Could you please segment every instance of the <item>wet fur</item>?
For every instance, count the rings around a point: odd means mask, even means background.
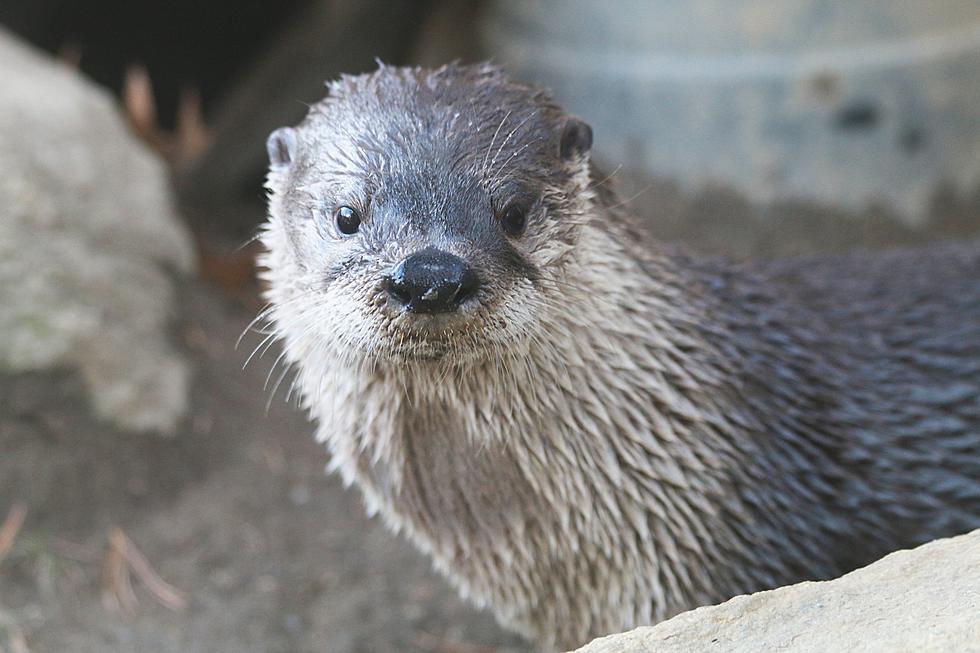
[[[639,242],[618,202],[584,155],[563,162],[553,155],[565,114],[538,90],[513,83],[494,68],[451,66],[437,71],[384,68],[370,75],[342,78],[297,130],[296,159],[269,172],[270,218],[263,235],[270,317],[335,470],[363,492],[368,509],[408,536],[465,595],[547,649],[576,647],[595,636],[652,623],[692,607],[804,579],[833,577],[895,549],[980,526],[980,248],[975,244],[770,264],[732,265],[698,259],[663,245]],[[461,322],[447,322],[436,335],[385,307],[377,279],[401,257],[430,241],[477,263],[488,285]],[[367,197],[390,198],[362,239],[339,240],[318,216],[323,198],[351,192],[352,183]],[[523,191],[537,203],[525,238],[505,242],[481,223],[499,201]]]

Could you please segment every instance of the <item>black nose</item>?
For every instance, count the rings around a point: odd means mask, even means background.
[[[473,270],[460,258],[447,252],[429,247],[407,257],[396,266],[388,279],[387,288],[390,295],[410,311],[420,313],[437,313],[453,311],[468,298],[474,295],[479,286],[479,279]]]

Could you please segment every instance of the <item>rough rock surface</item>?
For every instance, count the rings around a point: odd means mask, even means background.
[[[808,651],[913,652],[980,651],[980,530],[958,537],[934,541],[912,550],[894,553],[873,564],[831,581],[804,583],[734,598],[720,605],[695,609],[655,626],[597,639],[577,653],[671,653],[717,651]]]
[[[174,291],[167,268],[186,271],[193,267],[193,250],[188,234],[177,221],[167,175],[161,163],[130,134],[111,98],[64,66],[28,48],[0,30],[0,259],[0,372],[10,373],[54,369],[74,369],[80,374],[97,415],[124,429],[170,431],[187,409],[188,369],[167,342],[166,326],[171,315]]]

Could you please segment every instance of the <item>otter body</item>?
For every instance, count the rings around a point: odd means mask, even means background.
[[[546,649],[575,648],[591,638],[660,620],[690,608],[805,579],[831,578],[893,550],[980,526],[980,246],[974,244],[769,264],[737,265],[705,261],[656,243],[641,243],[627,215],[589,162],[591,131],[536,88],[515,84],[493,67],[449,66],[438,70],[381,68],[373,74],[341,78],[298,128],[277,130],[270,139],[270,218],[263,235],[270,316],[335,469],[363,492],[368,508],[411,539],[464,594]]]

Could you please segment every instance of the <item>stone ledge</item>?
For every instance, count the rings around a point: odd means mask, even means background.
[[[915,549],[892,553],[875,563],[831,581],[808,582],[734,598],[722,604],[689,611],[657,625],[597,639],[576,653],[668,653],[726,651],[826,651],[935,653],[980,651],[980,530],[962,536],[930,542]]]

